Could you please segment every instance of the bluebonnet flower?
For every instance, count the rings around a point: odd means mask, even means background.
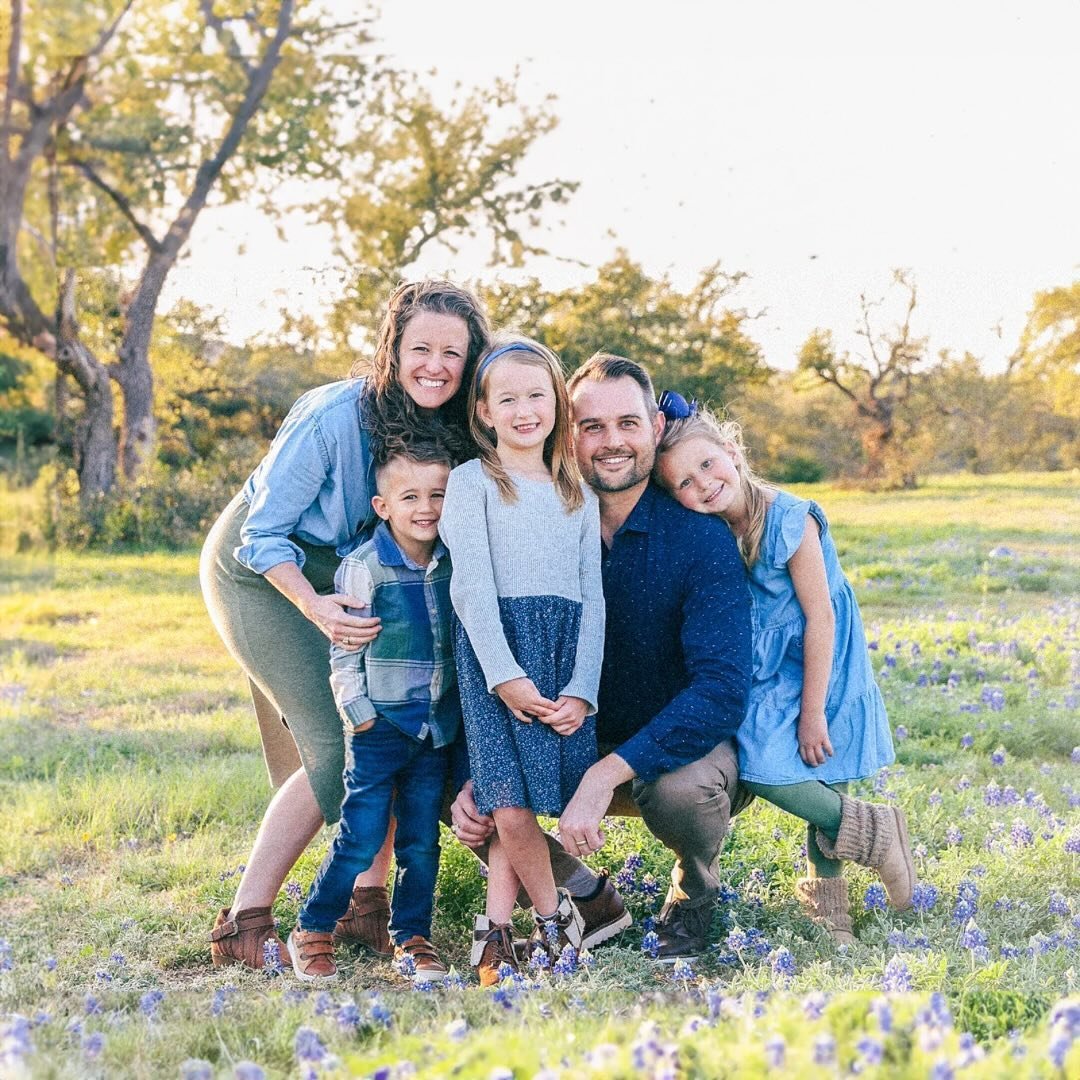
[[[645,874],[640,885],[640,890],[643,895],[649,898],[655,898],[659,891],[659,884],[655,879],[652,874]]]
[[[381,1002],[377,995],[373,995],[372,1002],[370,1009],[370,1015],[372,1020],[375,1024],[387,1029],[391,1028],[393,1021],[393,1015],[391,1010]]]
[[[362,1016],[359,1008],[354,1001],[344,1001],[339,1004],[335,1014],[335,1020],[341,1030],[348,1031],[356,1029],[361,1024]]]
[[[999,688],[989,687],[984,687],[981,695],[981,699],[991,711],[998,712],[1003,710],[1006,703],[1004,691]],[[1004,751],[1001,749],[1002,759],[1000,762],[995,761],[994,764],[1002,764],[1004,761]]]
[[[642,869],[644,862],[642,854],[635,852],[626,856],[624,863],[624,868],[632,872],[636,872]]]
[[[571,975],[577,970],[579,959],[577,950],[571,945],[567,944],[562,950],[552,970],[554,974],[567,976]]]
[[[928,805],[935,806],[940,806],[943,802],[943,797],[939,791],[935,789],[928,798]]]
[[[771,951],[769,955],[770,964],[774,975],[786,979],[793,977],[796,972],[796,962],[792,953],[785,947],[781,946]]]
[[[988,935],[977,926],[974,918],[969,918],[961,935],[960,942],[961,947],[971,950],[985,948],[989,941]]]
[[[866,1068],[877,1066],[884,1058],[884,1049],[881,1042],[869,1036],[863,1036],[856,1045],[861,1057],[853,1064],[853,1071],[859,1072]]]
[[[959,791],[967,790],[972,786],[972,782],[966,775],[962,775],[956,782],[956,789]]]
[[[688,982],[696,978],[692,963],[689,959],[678,959],[675,963],[672,969],[671,976],[672,981],[681,982]]]
[[[1014,846],[1021,847],[1029,846],[1034,842],[1033,830],[1020,818],[1014,818],[1010,832],[1010,837]]]
[[[746,948],[749,944],[749,939],[747,933],[737,926],[727,933],[726,941],[727,947],[733,951],[738,952]]]
[[[773,1035],[765,1043],[766,1060],[769,1068],[774,1069],[780,1069],[784,1067],[786,1052],[786,1043],[783,1037],[779,1035]]]
[[[238,1063],[234,1066],[233,1076],[234,1080],[265,1080],[265,1072],[259,1065],[253,1062],[245,1060]]]
[[[0,1071],[13,1076],[24,1075],[23,1060],[34,1052],[34,1047],[30,1034],[30,1024],[25,1017],[18,1014],[9,1014],[4,1024],[0,1029]]]
[[[815,1038],[813,1045],[813,1063],[820,1066],[830,1066],[836,1063],[836,1040],[830,1033],[822,1033]]]
[[[87,994],[84,999],[84,1013],[87,1015],[95,1015],[100,1014],[102,1010],[99,1000],[93,995]]]
[[[910,971],[905,961],[899,957],[894,956],[886,963],[881,980],[882,989],[888,992],[906,993],[912,989],[912,979]]]
[[[886,1035],[891,1032],[893,1024],[893,1017],[891,1005],[887,998],[877,997],[870,1004],[870,1013],[875,1019],[882,1034]]]
[[[937,1058],[933,1064],[929,1073],[929,1080],[954,1080],[955,1073],[947,1058]]]
[[[86,1035],[82,1041],[82,1049],[85,1056],[90,1059],[97,1058],[105,1047],[106,1040],[104,1034],[100,1032],[93,1032]]]
[[[958,887],[958,897],[953,911],[952,918],[957,925],[962,925],[968,922],[976,913],[978,897],[978,889],[974,882],[968,881],[962,881]]]
[[[275,976],[282,974],[283,970],[279,945],[277,941],[269,938],[263,943],[263,973]]]
[[[126,960],[123,954],[119,952],[113,952],[110,957],[110,961],[114,966],[121,967],[126,966]]]
[[[963,840],[963,834],[961,830],[955,826],[951,825],[946,829],[946,842],[948,846],[957,846],[961,844]]]
[[[642,951],[655,960],[658,956],[660,945],[659,938],[655,931],[650,930],[644,935],[641,946]]]
[[[919,913],[927,913],[933,910],[939,898],[939,891],[933,884],[918,882],[914,887],[912,895],[912,908]]]
[[[56,958],[52,956],[47,956],[43,962],[43,966],[47,972],[55,971],[57,967],[57,962]]]
[[[416,965],[413,957],[407,953],[403,953],[399,958],[394,961],[394,966],[398,973],[407,978],[414,976],[416,972]]]
[[[1000,746],[991,753],[991,764],[998,767],[1003,766],[1006,760],[1006,753],[1004,747]]]
[[[878,883],[874,883],[867,888],[864,897],[864,910],[869,911],[879,910],[882,911],[886,910],[887,902],[887,898],[883,886]]]
[[[12,946],[7,939],[0,938],[0,972],[12,971],[14,964]]]
[[[802,1001],[802,1007],[804,1015],[807,1019],[813,1021],[821,1018],[823,1012],[828,1000],[825,994],[820,991],[813,991],[805,996]]]
[[[903,725],[897,725],[894,731],[894,736],[897,741],[905,740],[909,734],[908,729]]]
[[[210,1007],[211,1015],[215,1017],[221,1016],[225,1010],[231,998],[238,991],[235,986],[230,984],[215,991]]]
[[[294,1053],[297,1060],[315,1063],[322,1062],[327,1055],[327,1050],[318,1034],[314,1029],[307,1026],[300,1026],[295,1033],[294,1044]]]
[[[469,1028],[467,1020],[463,1018],[457,1018],[447,1023],[444,1029],[444,1033],[452,1042],[460,1042],[467,1036]]]
[[[739,899],[739,893],[737,889],[726,883],[721,883],[718,894],[718,898],[721,904],[729,905],[735,902]]]
[[[302,886],[298,882],[290,881],[285,886],[285,892],[288,897],[295,902],[299,903],[303,899],[304,893]]]
[[[1050,1039],[1048,1054],[1057,1069],[1063,1069],[1065,1060],[1073,1043],[1080,1034],[1080,1003],[1075,999],[1059,1002],[1052,1011],[1050,1018]]]
[[[155,1019],[158,1007],[164,999],[165,995],[163,991],[159,989],[154,989],[143,994],[140,999],[140,1012],[149,1020]]]
[[[180,1080],[213,1080],[214,1073],[213,1066],[207,1060],[190,1058],[182,1062],[180,1066]]]
[[[97,980],[106,984],[111,982],[113,977],[111,973],[104,969],[99,969],[94,973]]]
[[[1053,915],[1064,916],[1068,916],[1070,912],[1068,903],[1065,897],[1060,893],[1056,892],[1050,895],[1049,904],[1049,913]]]
[[[1070,759],[1073,764],[1080,764],[1080,746],[1075,746],[1071,752]]]
[[[535,973],[547,971],[550,966],[550,958],[548,952],[538,944],[533,949],[528,962],[529,969]]]

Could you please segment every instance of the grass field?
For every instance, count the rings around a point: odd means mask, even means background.
[[[197,588],[196,554],[8,555],[0,567],[0,1076],[421,1076],[498,1077],[815,1075],[926,1076],[1080,1076],[1080,697],[1078,500],[1075,474],[938,478],[915,492],[872,496],[824,486],[801,488],[825,505],[860,603],[897,741],[898,764],[861,788],[868,798],[896,800],[908,813],[921,881],[918,910],[900,915],[878,909],[870,875],[855,867],[848,873],[859,944],[840,952],[799,913],[792,888],[805,863],[799,824],[760,803],[738,818],[721,863],[727,887],[710,954],[691,967],[657,968],[641,950],[643,925],[662,900],[671,859],[635,822],[613,821],[595,866],[611,866],[638,921],[617,945],[603,947],[574,973],[535,974],[484,992],[469,981],[466,937],[483,892],[472,858],[445,834],[435,937],[463,977],[425,994],[410,990],[388,965],[348,955],[333,994],[310,992],[292,979],[211,968],[206,937],[217,907],[227,904],[269,792],[242,680],[210,628]],[[284,934],[330,840],[327,831],[298,865],[275,907]]]

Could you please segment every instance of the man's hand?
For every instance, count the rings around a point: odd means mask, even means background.
[[[532,680],[526,677],[522,677],[499,684],[494,688],[495,692],[516,718],[526,723],[530,723],[535,719],[545,718],[555,707],[555,703],[540,694]]]
[[[474,782],[470,779],[465,782],[450,808],[452,824],[451,830],[460,842],[471,848],[481,847],[490,837],[495,829],[494,818],[479,813],[473,797]]]
[[[606,840],[599,826],[609,807],[617,785],[633,778],[634,772],[617,754],[608,754],[587,771],[559,820],[558,835],[563,848],[571,855],[582,857],[600,849]]]
[[[825,763],[827,756],[831,757],[834,752],[828,734],[828,724],[824,716],[811,717],[800,715],[797,730],[800,757],[808,766],[816,767]]]
[[[544,723],[550,726],[559,735],[569,735],[578,730],[583,724],[589,705],[583,699],[571,696],[559,696],[554,703],[554,711],[546,715],[542,715],[538,717]]]

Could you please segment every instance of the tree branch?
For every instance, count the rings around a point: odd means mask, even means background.
[[[136,217],[130,202],[121,192],[114,188],[97,173],[89,163],[75,159],[68,159],[60,163],[74,168],[95,186],[106,194],[152,252],[160,253],[162,245],[149,228]]]
[[[226,26],[223,18],[214,14],[213,7],[213,0],[199,0],[199,6],[207,26],[213,30],[227,55],[240,66],[249,82],[253,79],[255,72],[248,59],[244,56],[236,37]]]

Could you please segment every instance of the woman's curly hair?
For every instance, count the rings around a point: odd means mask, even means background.
[[[478,357],[488,347],[490,336],[488,320],[478,298],[470,291],[445,280],[426,280],[401,284],[391,296],[379,332],[375,353],[370,361],[362,360],[355,363],[349,373],[351,377],[366,376],[366,382],[361,398],[361,422],[369,432],[373,454],[377,463],[397,453],[407,453],[417,443],[438,443],[446,447],[456,462],[475,456],[476,450],[469,435],[467,399]],[[403,331],[413,317],[420,311],[460,317],[468,328],[469,341],[461,386],[450,401],[433,416],[422,413],[400,383],[399,350]]]

